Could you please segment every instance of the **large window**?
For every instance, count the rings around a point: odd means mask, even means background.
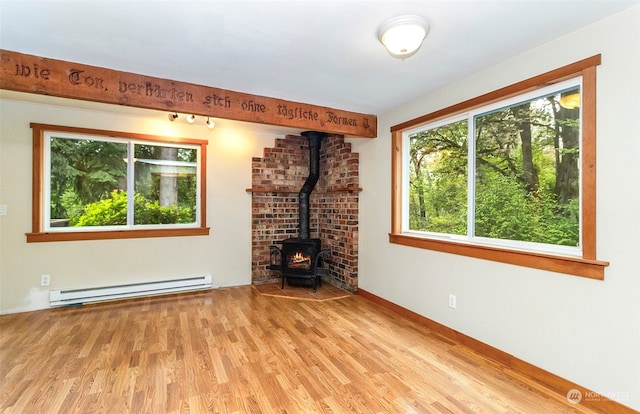
[[[34,137],[34,230],[27,237],[28,241],[49,241],[112,238],[149,237],[207,234],[204,211],[204,181],[206,141],[170,138],[33,124]]]
[[[512,86],[394,128],[394,194],[392,242],[601,279],[606,263],[595,260],[595,67],[600,56],[579,63],[580,69],[570,66]]]

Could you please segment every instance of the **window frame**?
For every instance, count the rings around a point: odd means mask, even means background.
[[[392,147],[392,168],[391,231],[388,236],[390,243],[466,256],[566,274],[604,280],[604,269],[610,263],[596,259],[596,67],[601,64],[601,55],[596,55],[562,67],[422,116],[391,127]],[[417,234],[403,231],[404,210],[403,200],[403,173],[405,157],[404,133],[424,125],[461,115],[466,112],[577,77],[582,77],[581,162],[581,238],[582,256],[571,256],[514,249],[459,240],[444,239],[422,234]]]
[[[198,139],[169,137],[113,131],[31,123],[33,147],[32,176],[32,232],[26,233],[27,243],[85,240],[121,239],[136,238],[167,237],[209,235],[210,230],[206,225],[206,159],[207,141]],[[164,227],[160,225],[145,228],[135,227],[108,229],[103,227],[91,230],[57,231],[47,231],[45,226],[44,197],[47,192],[44,187],[47,183],[45,177],[45,145],[45,137],[50,133],[62,133],[86,136],[94,136],[98,138],[110,138],[161,144],[181,145],[183,144],[199,146],[199,197],[198,201],[199,209],[199,215],[194,226],[168,225]]]
[[[472,171],[467,176],[467,234],[451,234],[410,228],[410,219],[409,198],[410,176],[410,162],[405,163],[403,167],[403,197],[404,205],[402,234],[424,235],[432,238],[466,241],[472,244],[479,244],[519,250],[526,250],[570,256],[581,256],[581,246],[572,246],[556,245],[516,240],[485,237],[474,234],[475,212],[476,201],[473,195],[477,184],[474,180],[475,171],[477,166],[476,161],[477,137],[475,135],[477,119],[487,114],[541,99],[551,95],[557,95],[568,89],[582,88],[582,80],[579,76],[570,79],[506,99],[465,111],[460,114],[403,131],[403,157],[408,160],[411,147],[411,137],[415,134],[462,122],[467,124],[467,134],[466,138],[468,143],[467,162],[468,171]]]

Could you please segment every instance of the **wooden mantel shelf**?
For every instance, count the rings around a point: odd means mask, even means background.
[[[251,193],[277,193],[288,194],[299,193],[300,189],[299,188],[268,186],[262,187],[254,187],[246,189],[246,192]],[[321,194],[326,193],[351,192],[352,193],[357,192],[361,192],[362,188],[355,186],[347,186],[343,187],[335,187],[323,190],[314,190],[313,193],[317,193]]]

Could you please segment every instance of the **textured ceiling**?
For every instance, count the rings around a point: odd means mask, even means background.
[[[100,0],[64,1],[0,0],[0,47],[9,50],[180,81],[377,115],[395,106],[634,5],[639,1],[588,0],[380,1],[268,1],[134,1]],[[418,14],[430,21],[430,33],[418,54],[403,61],[390,57],[377,40],[377,28],[385,19],[404,14]]]

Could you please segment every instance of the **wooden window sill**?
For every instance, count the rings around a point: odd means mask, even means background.
[[[41,242],[73,241],[86,240],[98,240],[119,239],[142,238],[167,237],[192,236],[205,236],[210,234],[210,227],[199,227],[196,228],[149,229],[134,230],[94,231],[66,232],[52,232],[30,233],[26,234],[28,243]]]
[[[605,261],[593,260],[576,257],[559,256],[541,253],[512,250],[502,248],[427,238],[396,234],[389,234],[389,242],[396,244],[477,258],[544,270],[595,279],[604,280],[604,268],[610,264]]]

